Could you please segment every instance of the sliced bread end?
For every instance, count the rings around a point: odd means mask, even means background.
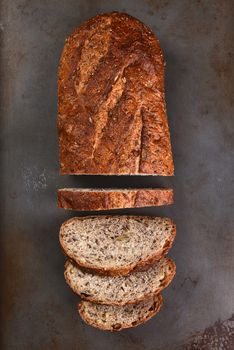
[[[58,190],[58,207],[69,210],[86,211],[93,211],[117,209],[156,206],[169,205],[173,203],[173,189],[164,189],[160,188],[156,189],[149,188],[129,189],[93,189],[65,188]]]

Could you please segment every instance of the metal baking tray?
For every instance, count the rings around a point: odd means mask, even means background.
[[[234,63],[234,2],[214,0],[183,0],[179,1],[151,0],[113,0],[91,1],[83,0],[51,1],[1,0],[1,7],[1,178],[1,349],[97,350],[192,350],[197,349],[234,350],[234,242],[233,238],[234,216]],[[138,18],[151,27],[160,40],[166,59],[166,98],[175,164],[175,178],[149,177],[59,176],[56,122],[57,95],[56,77],[59,59],[65,39],[75,27],[96,14],[113,10],[124,11]],[[159,314],[143,326],[113,334],[97,330],[85,325],[76,312],[77,296],[73,294],[64,281],[63,274],[64,257],[58,244],[58,233],[61,223],[75,214],[56,208],[56,190],[65,186],[88,187],[142,187],[172,186],[175,191],[175,205],[168,207],[113,211],[119,214],[159,215],[172,217],[177,225],[177,237],[169,256],[176,260],[177,274],[172,284],[163,292],[164,306]]]

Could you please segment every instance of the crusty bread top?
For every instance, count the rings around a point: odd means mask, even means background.
[[[103,305],[90,302],[86,301],[81,302],[78,306],[79,313],[83,320],[88,324],[99,329],[104,330],[115,331],[119,331],[126,328],[132,328],[144,323],[157,313],[160,309],[162,305],[163,300],[161,295],[155,295],[154,297],[142,301],[136,304],[127,305],[123,306],[109,305]]]
[[[145,271],[134,272],[129,274],[126,276],[104,276],[90,273],[81,269],[71,261],[67,261],[65,265],[65,279],[74,292],[80,295],[84,299],[98,303],[116,305],[123,305],[133,303],[135,303],[153,296],[161,292],[172,280],[175,274],[176,268],[175,263],[171,260],[167,258],[162,258],[161,260],[150,267]]]
[[[155,206],[168,205],[173,203],[173,189],[154,189],[150,188],[136,189],[82,189],[68,188],[58,190],[58,207],[66,209],[83,211],[98,210],[105,210],[125,208]]]
[[[165,105],[164,86],[164,62],[162,52],[158,41],[152,31],[138,20],[126,14],[114,12],[97,16],[87,21],[75,30],[66,41],[60,61],[58,84],[58,119],[60,158],[60,170],[62,174],[132,174],[173,175],[174,171],[170,139]]]
[[[61,226],[59,238],[62,247],[65,253],[79,265],[89,269],[98,271],[96,272],[117,275],[124,275],[135,269],[140,269],[160,259],[168,251],[171,246],[175,236],[175,226],[171,220],[167,218],[136,216],[89,216],[87,217],[76,217],[67,221]]]

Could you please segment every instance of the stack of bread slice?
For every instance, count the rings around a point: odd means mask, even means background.
[[[164,61],[159,43],[151,30],[139,21],[126,14],[114,12],[93,17],[76,29],[66,41],[60,61],[58,88],[58,118],[60,165],[60,174],[73,175],[152,175],[170,176],[174,174],[174,169],[165,104],[164,87]],[[75,217],[62,224],[59,236],[61,247],[67,258],[65,265],[65,279],[73,291],[82,298],[78,306],[79,314],[86,323],[100,329],[113,331],[136,326],[145,322],[160,310],[163,300],[160,293],[172,281],[176,270],[175,263],[166,256],[175,238],[176,229],[172,219],[144,216],[108,215]],[[116,189],[87,189],[65,188],[58,191],[58,207],[65,209],[83,211],[94,211],[167,205],[173,204],[173,190],[160,188]]]
[[[69,220],[62,225],[60,231],[60,243],[64,252],[69,258],[65,266],[65,278],[70,287],[84,300],[78,307],[81,317],[88,323],[99,328],[109,330],[119,330],[124,328],[133,327],[144,322],[154,315],[160,308],[162,304],[162,297],[158,295],[173,279],[175,272],[175,265],[173,261],[164,257],[172,245],[176,232],[175,226],[170,219],[154,217],[138,216],[89,216],[87,217],[76,217]]]

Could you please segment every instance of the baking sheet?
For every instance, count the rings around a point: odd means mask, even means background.
[[[147,0],[112,1],[52,0],[48,1],[2,0],[1,8],[1,184],[1,349],[116,350],[134,349],[147,350],[234,349],[234,254],[233,227],[234,187],[233,183],[234,163],[234,9],[234,1],[199,1],[194,0],[168,1]],[[58,143],[56,131],[56,77],[59,58],[65,39],[75,27],[95,14],[113,10],[124,11],[138,18],[151,27],[160,40],[167,61],[166,78],[166,98],[175,164],[175,178],[129,177],[58,176]],[[177,275],[173,282],[163,293],[165,303],[160,313],[143,326],[115,334],[103,332],[87,326],[80,319],[76,311],[77,298],[66,285],[63,276],[64,257],[59,248],[58,235],[60,223],[75,214],[56,208],[56,189],[64,186],[89,187],[143,187],[172,186],[175,190],[175,205],[171,207],[121,210],[114,213],[169,216],[175,220],[178,230],[176,241],[169,255],[177,263]]]

